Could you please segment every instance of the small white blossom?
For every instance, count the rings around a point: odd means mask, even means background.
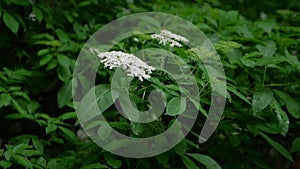
[[[30,13],[29,16],[28,16],[31,21],[36,21],[36,15],[34,13]]]
[[[156,39],[159,40],[159,44],[167,45],[165,44],[170,43],[170,47],[175,47],[173,46],[182,47],[182,45],[178,42],[183,42],[187,43],[190,41],[184,37],[170,32],[171,31],[165,30],[160,30],[162,31],[158,34],[155,34],[157,33],[151,35],[152,39]]]
[[[104,66],[110,69],[119,67],[124,70],[127,74],[129,76],[134,77],[138,77],[139,80],[142,81],[151,77],[150,75],[155,68],[151,66],[148,65],[140,59],[134,55],[133,54],[129,54],[119,51],[104,52],[100,52],[96,49],[90,49],[90,50],[93,54],[97,54],[97,55],[101,60],[100,62],[104,64]]]

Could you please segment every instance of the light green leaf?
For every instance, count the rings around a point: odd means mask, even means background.
[[[291,151],[292,153],[295,152],[299,152],[300,150],[300,137],[297,137],[297,138],[293,140]]]
[[[101,124],[97,131],[98,136],[100,139],[104,139],[108,137],[111,133],[112,129],[110,125],[106,122],[105,121],[101,121],[100,125]]]
[[[191,156],[193,158],[198,161],[198,162],[202,164],[208,169],[221,169],[221,168],[217,162],[208,156],[206,155],[199,154],[187,153],[187,155]]]
[[[43,14],[41,10],[35,6],[32,7],[32,12],[35,16],[38,21],[41,22],[43,18]]]
[[[12,162],[3,160],[0,161],[0,166],[4,168],[2,169],[6,169],[12,166]]]
[[[59,108],[63,107],[64,106],[70,101],[71,101],[72,97],[72,84],[70,79],[69,81],[65,82],[61,88],[59,89],[57,97],[58,104]]]
[[[269,137],[263,133],[261,132],[258,133],[273,147],[281,154],[286,158],[292,162],[293,162],[293,159],[291,155],[286,148],[285,148],[280,144]]]
[[[191,159],[186,156],[181,156],[181,158],[183,162],[188,169],[199,169],[199,168]]]
[[[6,93],[2,93],[0,96],[0,108],[4,106],[8,106],[10,103],[12,98],[11,98],[10,94]]]
[[[268,106],[271,102],[273,98],[273,93],[270,89],[266,88],[262,88],[264,89],[261,89],[255,92],[253,96],[252,107],[254,113],[260,112],[261,111]]]
[[[184,112],[186,108],[186,98],[184,97],[175,97],[173,98],[168,102],[166,110],[166,114],[171,116],[175,116],[180,114]]]
[[[19,28],[19,24],[15,18],[10,14],[6,12],[4,12],[3,19],[3,20],[5,24],[13,33],[17,34]]]
[[[270,57],[274,55],[276,50],[277,50],[276,45],[274,41],[266,41],[264,45],[256,45],[256,47],[264,57]]]
[[[94,87],[87,92],[87,93],[80,102],[78,108],[77,115],[80,120],[80,121],[85,122],[99,115],[99,113],[102,113],[113,104],[113,100],[111,96],[111,89],[109,84],[102,84]]]

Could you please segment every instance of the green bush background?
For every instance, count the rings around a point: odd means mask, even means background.
[[[190,168],[221,168],[227,169],[278,168],[300,168],[300,134],[300,60],[300,2],[296,0],[281,1],[275,0],[265,1],[251,0],[174,1],[158,0],[152,1],[130,0],[123,1],[115,0],[71,0],[61,1],[15,0],[0,0],[0,114],[0,168],[39,168],[57,169],[80,168],[84,169],[103,168]],[[106,152],[92,142],[80,139],[81,132],[72,103],[71,85],[70,81],[75,61],[85,41],[102,26],[115,19],[134,13],[148,11],[163,12],[179,16],[191,22],[201,29],[213,43],[221,58],[227,78],[229,95],[222,119],[213,136],[206,143],[198,144],[197,133],[201,125],[195,125],[192,133],[172,150],[152,158],[140,159],[123,158]]]

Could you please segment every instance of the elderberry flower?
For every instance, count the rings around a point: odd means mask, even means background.
[[[95,54],[101,59],[100,62],[104,64],[104,66],[110,69],[119,67],[126,72],[127,75],[133,77],[138,77],[139,80],[142,81],[151,77],[150,75],[155,68],[153,67],[148,65],[140,59],[134,55],[132,54],[125,53],[120,51],[100,52],[96,49],[90,49],[91,52]]]
[[[182,45],[178,42],[184,42],[186,43],[190,41],[184,37],[170,32],[171,31],[165,30],[160,30],[162,31],[158,34],[155,34],[157,33],[151,35],[152,39],[156,39],[159,40],[159,44],[167,45],[165,44],[170,43],[170,47],[175,47],[173,46],[182,47]]]

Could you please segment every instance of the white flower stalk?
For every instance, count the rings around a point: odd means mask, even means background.
[[[151,35],[152,39],[156,39],[159,40],[159,44],[165,45],[169,43],[171,48],[172,47],[176,46],[178,47],[182,47],[182,45],[178,42],[182,42],[187,43],[190,41],[184,37],[170,32],[171,31],[165,30],[160,30],[162,31],[158,34],[155,34],[157,33]]]
[[[134,77],[138,77],[139,80],[142,81],[151,77],[150,75],[155,68],[151,66],[148,65],[140,59],[134,55],[133,54],[129,54],[119,51],[104,52],[100,52],[96,49],[91,48],[90,51],[98,56],[101,60],[100,62],[104,64],[104,66],[110,69],[119,67],[125,71],[128,76]]]

